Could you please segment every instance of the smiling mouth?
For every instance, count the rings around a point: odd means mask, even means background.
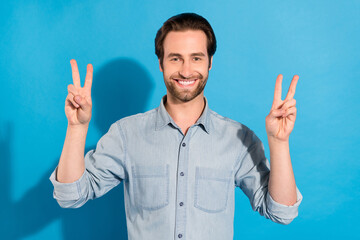
[[[179,85],[184,87],[193,86],[196,81],[197,81],[197,79],[189,80],[184,80],[174,79]]]

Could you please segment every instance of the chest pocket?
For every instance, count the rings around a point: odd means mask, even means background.
[[[134,181],[133,183],[134,201],[137,206],[143,209],[148,210],[156,210],[166,206],[169,202],[169,166],[167,165],[165,166],[132,166],[132,172]]]
[[[194,206],[199,209],[206,212],[213,213],[220,212],[226,209],[228,200],[229,190],[229,185],[231,181],[232,171],[223,170],[207,168],[197,167],[196,166],[195,185]]]

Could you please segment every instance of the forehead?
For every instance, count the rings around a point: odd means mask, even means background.
[[[207,55],[207,39],[206,35],[203,31],[199,30],[187,30],[185,31],[170,31],[165,38],[164,43],[164,51],[165,57],[169,53],[183,53],[202,52]]]

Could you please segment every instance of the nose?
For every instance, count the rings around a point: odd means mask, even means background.
[[[188,61],[183,61],[182,66],[181,64],[181,68],[179,72],[179,73],[183,78],[187,78],[191,77],[192,73],[192,67],[190,62]]]

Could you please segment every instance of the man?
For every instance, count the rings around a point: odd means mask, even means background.
[[[65,105],[65,112],[68,119],[68,129],[63,149],[58,166],[50,178],[54,185],[54,196],[62,207],[81,207],[87,200],[99,197],[123,181],[127,224],[129,239],[233,239],[234,200],[234,190],[236,186],[240,187],[249,198],[252,208],[267,218],[279,223],[288,224],[296,217],[302,197],[296,186],[291,164],[288,139],[296,118],[296,110],[294,96],[298,76],[294,76],[285,100],[281,100],[281,75],[277,77],[273,104],[270,113],[266,118],[266,127],[270,149],[271,171],[268,161],[265,157],[262,143],[249,128],[237,122],[221,116],[209,109],[208,102],[204,95],[204,91],[216,46],[215,35],[209,23],[200,15],[185,13],[173,17],[166,21],[156,34],[155,47],[167,91],[158,108],[119,120],[112,125],[107,133],[99,141],[95,150],[88,152],[84,158],[85,139],[91,115],[91,101],[92,65],[88,65],[84,87],[80,87],[80,78],[75,60],[71,60],[74,84],[68,86],[68,94]]]

